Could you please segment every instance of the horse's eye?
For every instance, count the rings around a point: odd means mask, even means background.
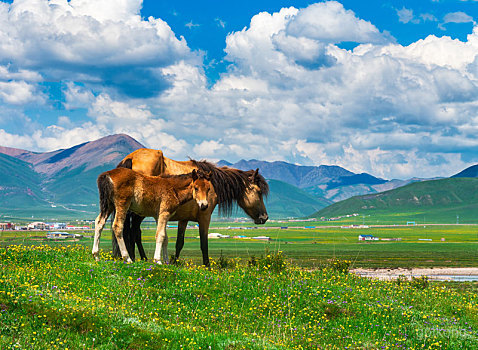
[[[197,191],[198,191],[198,187],[194,187],[194,190]]]

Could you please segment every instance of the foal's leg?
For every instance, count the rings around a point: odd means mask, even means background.
[[[147,257],[145,253],[144,248],[142,244],[141,235],[142,234],[140,226],[142,222],[144,219],[144,217],[138,215],[133,213],[131,217],[131,229],[134,240],[138,248],[139,253],[142,260],[147,260]]]
[[[121,207],[126,208],[130,206],[124,206],[126,207],[116,205],[117,210],[115,218],[113,224],[113,231],[116,237],[121,254],[122,258],[127,262],[132,262],[127,250],[123,237],[123,230],[124,222],[126,217],[127,211],[126,209],[117,209]]]
[[[108,218],[111,213],[100,213],[96,219],[95,222],[95,233],[92,254],[96,261],[99,261],[99,243],[102,231],[105,225]]]
[[[187,227],[188,222],[187,220],[183,220],[178,222],[178,226],[176,246],[175,260],[177,260],[184,245],[185,232]]]
[[[156,241],[156,246],[153,261],[159,264],[162,264],[162,257],[166,263],[168,262],[167,253],[167,247],[168,239],[166,231],[166,226],[170,216],[170,212],[160,213],[160,214],[157,220]]]

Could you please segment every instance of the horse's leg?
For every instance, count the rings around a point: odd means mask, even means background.
[[[132,236],[134,237],[134,241],[136,244],[138,248],[139,253],[142,260],[147,260],[147,257],[143,248],[141,234],[142,234],[140,226],[142,222],[145,218],[136,214],[132,214],[131,221],[131,226]]]
[[[198,222],[199,226],[200,242],[201,249],[203,257],[203,264],[207,267],[211,266],[210,265],[208,253],[208,233],[210,221],[210,215],[205,215],[200,217]]]
[[[164,260],[167,264],[167,248],[168,239],[166,231],[166,226],[170,215],[168,212],[160,213],[160,214],[157,220],[156,240],[156,244],[154,256],[153,261],[159,264],[162,264],[162,258],[166,257]]]
[[[126,217],[127,211],[123,209],[118,210],[118,208],[125,207],[130,207],[128,206],[124,206],[115,205],[117,209],[115,217],[113,224],[113,230],[116,237],[121,254],[122,258],[127,262],[133,262],[129,256],[123,237],[123,232],[124,222]]]
[[[111,213],[100,213],[96,219],[95,222],[95,233],[92,254],[96,261],[99,261],[99,243],[102,231],[110,214]]]
[[[121,253],[117,242],[116,237],[113,230],[111,228],[112,232],[112,254],[114,258],[119,258],[121,257]],[[115,211],[113,211],[111,220],[114,221],[114,218],[116,214]]]
[[[135,261],[135,233],[133,230],[132,224],[133,218],[135,214],[131,212],[128,211],[128,212],[125,219],[123,229],[123,239],[129,255],[132,260]]]
[[[188,222],[187,220],[183,220],[178,222],[177,239],[176,243],[176,247],[175,260],[177,260],[184,245],[185,233],[187,226]]]

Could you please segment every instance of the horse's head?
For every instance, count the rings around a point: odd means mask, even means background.
[[[268,220],[268,216],[263,199],[263,197],[268,195],[269,187],[264,178],[259,173],[259,169],[246,171],[248,182],[244,197],[237,200],[238,205],[253,219],[255,224],[264,224]]]
[[[211,173],[205,173],[201,171],[192,170],[192,177],[193,181],[192,184],[193,198],[196,202],[201,210],[205,210],[209,207],[208,199],[208,195],[211,189],[212,189],[212,185],[210,181]]]

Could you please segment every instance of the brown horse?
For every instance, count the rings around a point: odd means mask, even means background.
[[[267,183],[257,170],[244,171],[232,168],[224,167],[219,168],[209,162],[192,160],[186,161],[176,161],[163,156],[161,150],[145,149],[139,149],[127,156],[119,163],[117,167],[127,167],[147,175],[168,174],[178,174],[190,172],[194,169],[200,169],[206,172],[211,172],[211,181],[214,190],[210,192],[208,199],[209,207],[203,211],[198,210],[198,206],[192,201],[180,206],[170,220],[178,221],[178,228],[175,259],[178,258],[184,245],[185,230],[189,221],[194,221],[199,223],[200,242],[204,265],[209,266],[208,245],[207,238],[212,213],[217,205],[219,206],[219,214],[230,215],[236,203],[253,219],[256,224],[264,224],[268,218],[267,212],[262,198],[268,194],[269,188]],[[129,248],[130,254],[134,254],[134,244],[136,243],[142,258],[146,258],[141,242],[141,235],[140,224],[143,218],[132,215],[131,227],[124,227],[129,230],[124,235],[129,238]],[[113,236],[113,252],[118,254],[118,248]]]
[[[162,258],[166,263],[168,259],[167,250],[168,239],[166,231],[166,225],[169,219],[180,206],[194,199],[193,203],[197,205],[201,212],[208,209],[208,196],[212,186],[208,179],[210,175],[199,175],[195,169],[189,174],[173,176],[146,176],[126,168],[118,168],[100,174],[97,180],[100,198],[100,213],[95,221],[95,235],[92,253],[97,261],[99,257],[99,240],[106,221],[110,214],[115,213],[113,228],[121,253],[122,258],[127,261],[131,261],[123,239],[123,227],[127,212],[131,211],[143,217],[149,216],[154,217],[157,223],[156,238],[156,248],[153,261],[160,263]]]

